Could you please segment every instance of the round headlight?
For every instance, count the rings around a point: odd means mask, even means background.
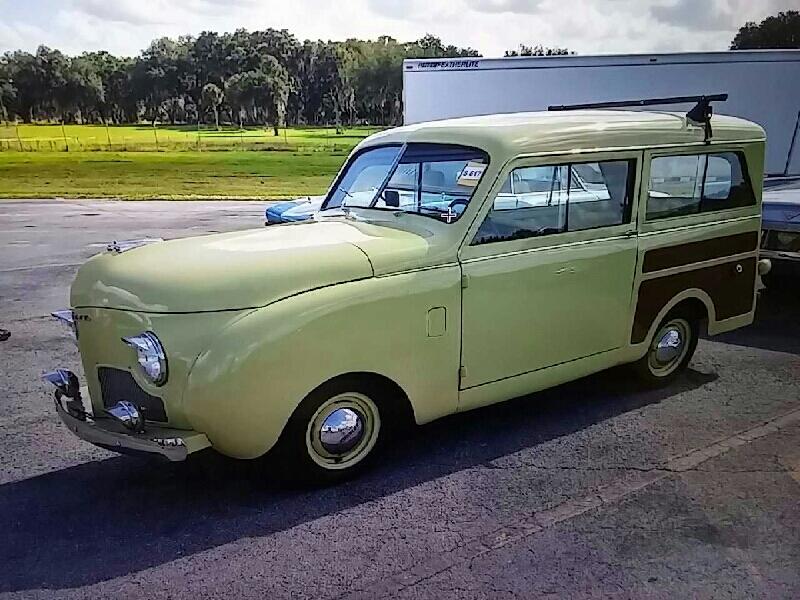
[[[167,379],[167,363],[165,353],[163,347],[155,334],[151,332],[145,332],[135,336],[121,338],[124,342],[136,350],[137,354],[137,360],[148,379],[154,384],[158,386],[163,385]]]

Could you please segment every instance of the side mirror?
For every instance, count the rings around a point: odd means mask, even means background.
[[[383,198],[387,207],[400,207],[400,199],[399,192],[395,190],[384,190]]]

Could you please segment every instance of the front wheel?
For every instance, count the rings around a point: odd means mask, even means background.
[[[319,388],[307,396],[296,410],[285,427],[274,453],[279,471],[289,481],[306,485],[325,485],[334,483],[352,476],[364,467],[382,439],[381,411],[374,398],[376,390],[346,379]]]
[[[657,329],[644,356],[633,365],[640,379],[648,385],[663,385],[669,382],[681,371],[686,368],[693,355],[697,345],[699,336],[699,322],[695,319],[691,319],[681,314],[670,314],[664,319]]]

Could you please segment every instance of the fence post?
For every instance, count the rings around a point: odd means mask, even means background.
[[[200,136],[200,121],[199,116],[198,114],[197,127],[197,145],[198,151],[202,151]]]
[[[159,146],[157,134],[156,123],[154,119],[153,124],[153,129],[155,141],[156,149],[157,153],[159,150]]]
[[[62,135],[65,145],[65,151],[69,153],[69,147],[66,135],[65,130],[63,119],[61,121],[61,125]]]
[[[19,146],[19,149],[21,153],[23,151],[23,147],[19,132],[18,122],[15,121],[15,127],[16,135]]]
[[[109,128],[107,119],[104,119],[105,123],[105,127],[107,135],[107,139],[109,151],[112,151],[112,144],[111,142]]]

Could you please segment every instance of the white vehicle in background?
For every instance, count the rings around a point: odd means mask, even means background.
[[[727,115],[740,117],[758,123],[767,133],[765,173],[770,176],[800,174],[800,60],[800,50],[761,50],[697,53],[495,58],[409,59],[403,65],[404,125],[467,116],[547,110],[550,105],[593,103],[640,98],[691,96],[713,93],[726,93],[730,96],[721,111]],[[667,110],[680,110],[681,106],[671,105]],[[683,108],[689,110],[694,103],[688,102]],[[658,110],[658,106],[651,105],[643,108]]]
[[[495,210],[542,207],[547,205],[560,206],[562,197],[569,191],[572,204],[589,201],[609,200],[609,195],[604,183],[603,175],[597,165],[583,164],[574,166],[568,173],[564,168],[538,167],[518,170],[506,183],[495,202]],[[296,222],[310,219],[323,209],[326,196],[315,196],[272,204],[265,210],[265,225]],[[465,205],[457,197],[452,195],[452,184],[462,176],[461,172],[430,171],[422,175],[423,188],[430,194],[438,194],[439,198],[427,204],[451,211],[457,217]],[[386,195],[377,201],[379,206],[407,206],[415,202],[413,187],[418,173],[412,169],[400,170],[387,187]],[[363,187],[362,191],[348,192],[337,206],[325,206],[325,210],[355,206],[371,201],[377,189],[370,180]]]

